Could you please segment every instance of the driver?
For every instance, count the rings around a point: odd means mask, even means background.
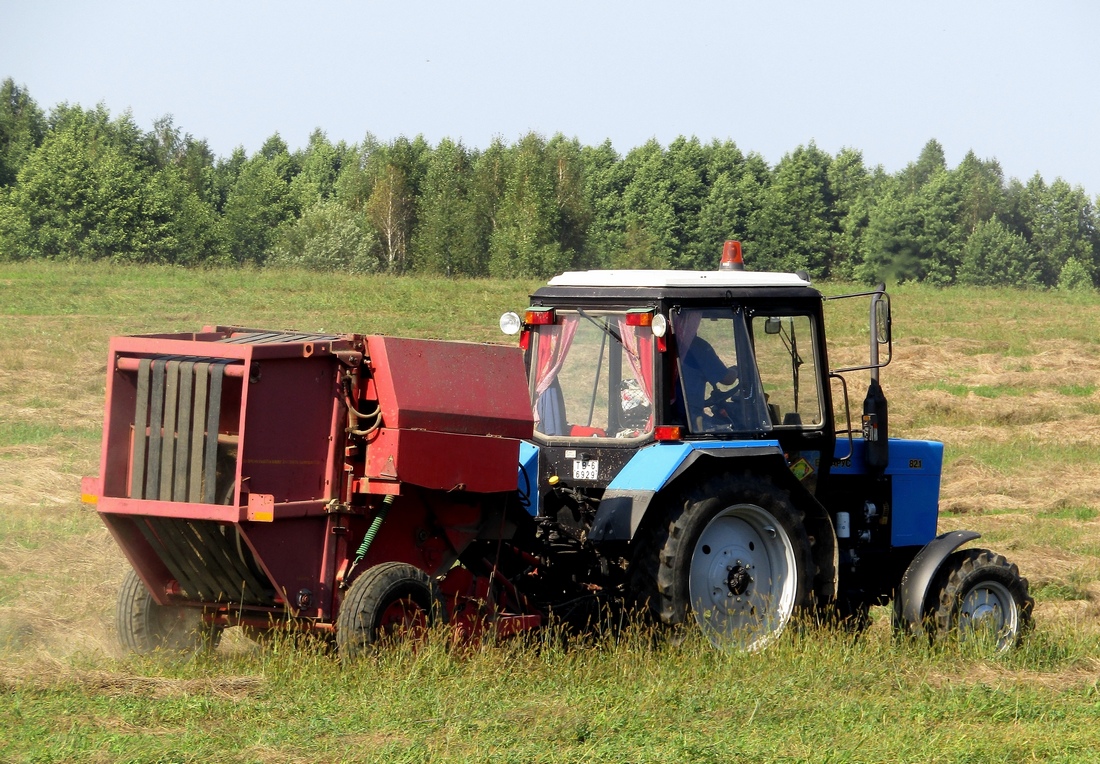
[[[703,337],[696,336],[682,359],[682,376],[690,423],[696,423],[707,413],[703,410],[709,406],[706,393],[708,383],[713,387],[720,385],[727,387],[735,384],[738,379],[738,370],[736,365],[728,365],[724,363],[710,344]]]

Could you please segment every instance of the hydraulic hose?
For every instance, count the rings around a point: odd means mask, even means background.
[[[354,570],[366,556],[372,543],[388,513],[389,509],[394,502],[395,498],[394,494],[387,494],[383,499],[382,504],[364,536],[362,541],[357,550],[355,558],[344,577],[341,588],[346,588]]]
[[[381,506],[376,516],[369,527],[358,550],[356,559],[353,564],[357,564],[365,557],[387,514],[395,499],[394,494],[387,494],[384,498]]]
[[[372,433],[381,426],[381,406],[376,402],[374,410],[369,413],[364,413],[357,410],[354,403],[352,393],[352,380],[350,375],[344,377],[343,382],[345,404],[348,411],[348,426],[347,431],[352,435],[364,437]],[[368,420],[370,424],[366,428],[357,426],[361,420]]]

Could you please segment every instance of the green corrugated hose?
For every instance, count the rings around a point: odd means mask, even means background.
[[[389,510],[395,499],[394,494],[387,494],[384,498],[382,504],[376,516],[369,527],[357,552],[357,556],[353,564],[353,567],[359,563],[366,555]]]
[[[394,494],[386,494],[376,516],[371,523],[356,553],[356,557],[347,572],[340,588],[346,588],[354,570],[366,556],[370,547],[395,499]]]

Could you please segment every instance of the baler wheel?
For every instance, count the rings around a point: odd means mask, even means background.
[[[337,618],[336,641],[341,657],[351,659],[362,654],[368,647],[386,639],[415,638],[422,636],[437,621],[446,617],[440,596],[433,580],[422,570],[406,563],[386,562],[369,568],[353,582],[342,602]]]
[[[119,642],[123,649],[138,654],[145,655],[160,651],[192,653],[215,649],[220,641],[222,628],[205,623],[200,608],[157,604],[135,571],[131,569],[127,574],[119,591],[116,613],[116,625]]]
[[[1016,647],[1031,625],[1031,614],[1035,603],[1029,594],[1027,580],[1020,576],[1017,566],[1008,562],[1003,556],[984,549],[967,549],[955,552],[945,561],[938,577],[939,587],[931,595],[939,598],[933,614],[936,639],[943,639],[951,635],[965,643],[988,644],[999,654]]]
[[[656,528],[656,537],[639,548],[648,550],[649,561],[638,560],[654,588],[647,597],[664,623],[674,625],[686,622],[690,614],[715,647],[757,651],[773,641],[797,612],[807,609],[811,598],[813,564],[810,541],[800,515],[786,493],[765,478],[753,476],[721,475],[709,479],[673,503],[667,519]]]

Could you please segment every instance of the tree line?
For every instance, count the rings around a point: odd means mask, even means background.
[[[607,142],[591,147],[558,134],[548,139],[533,133],[479,150],[445,138],[433,147],[422,136],[381,141],[368,134],[360,144],[334,143],[316,129],[305,148],[292,151],[276,132],[251,157],[240,147],[228,157],[216,157],[206,142],[182,131],[168,115],[143,132],[127,112],[113,117],[103,105],[88,109],[62,102],[47,114],[9,77],[0,88],[0,260],[47,259],[202,265],[294,266],[317,270],[438,274],[450,277],[544,277],[567,269],[616,268],[713,269],[726,239],[740,239],[752,270],[804,270],[815,278],[1076,288],[1100,284],[1100,201],[1060,179],[1007,180],[998,162],[968,153],[957,167],[948,168],[941,144],[930,139],[914,162],[894,174],[866,165],[860,151],[846,147],[833,156],[811,142],[788,153],[774,166],[733,143],[680,137],[663,147],[654,139],[621,155]]]

